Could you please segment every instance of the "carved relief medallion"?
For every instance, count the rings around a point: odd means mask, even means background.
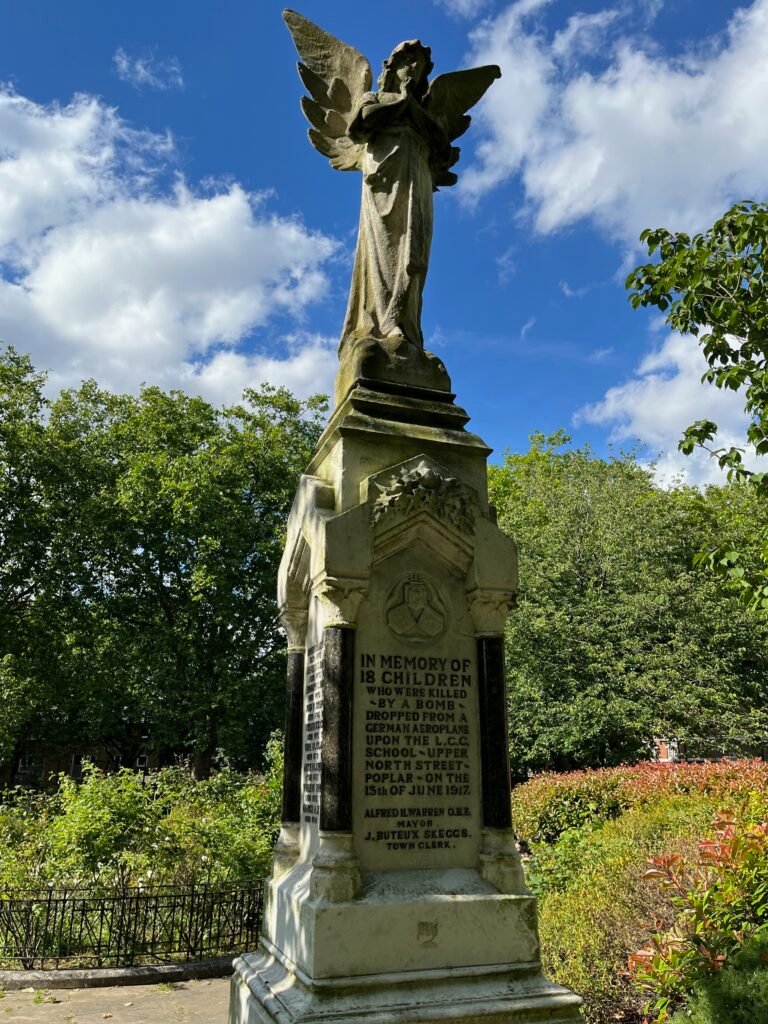
[[[389,593],[385,607],[385,617],[387,625],[392,634],[400,640],[419,645],[433,642],[443,636],[448,626],[448,611],[445,603],[435,587],[424,575],[412,574],[398,580]]]

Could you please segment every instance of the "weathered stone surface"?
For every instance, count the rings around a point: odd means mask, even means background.
[[[430,83],[431,51],[416,39],[399,44],[384,62],[377,92],[370,92],[373,76],[368,61],[357,50],[333,37],[294,11],[283,13],[303,63],[298,64],[301,78],[310,95],[303,98],[302,108],[310,124],[309,140],[337,169],[362,171],[363,183],[358,238],[348,306],[342,334],[336,392],[337,403],[364,377],[450,392],[450,380],[441,360],[425,351],[421,324],[422,294],[428,267],[433,231],[433,192],[458,180],[451,168],[457,163],[461,151],[451,143],[470,126],[466,111],[476,104],[501,71],[495,65],[441,75]]]
[[[336,413],[300,486],[289,522],[279,590],[285,615],[307,614],[299,835],[284,825],[267,894],[262,950],[239,961],[232,997],[231,1022],[308,1020],[339,1012],[357,1019],[440,1020],[577,1021],[579,999],[540,976],[535,901],[525,886],[510,821],[502,629],[517,588],[515,545],[496,526],[487,496],[484,444],[465,430],[466,415],[429,395],[355,388]],[[466,1017],[456,1015],[465,1000]]]
[[[288,967],[279,959],[266,952],[236,961],[232,985],[229,1024],[265,1024],[277,1020],[285,1023],[317,1021],[369,1021],[373,1024],[410,1024],[447,1022],[469,1024],[569,1024],[581,1020],[578,1008],[581,1000],[571,992],[547,981],[533,964],[499,964],[483,969],[476,967],[410,970],[405,972],[376,974],[358,978],[311,979],[295,967]]]
[[[232,955],[182,963],[145,965],[129,967],[56,969],[46,970],[3,970],[0,974],[1,988],[7,992],[34,992],[38,990],[68,990],[111,989],[112,998],[126,986],[143,986],[149,999],[158,994],[155,985],[215,978],[229,979],[232,972]],[[51,1015],[39,1019],[53,1020],[56,1012],[50,1008],[50,1004],[36,1004],[42,1007],[41,1012]],[[151,1020],[179,1019],[177,1013],[172,1010],[172,1018],[166,1017],[161,1010],[152,1014]],[[65,1024],[73,1024],[71,1014],[61,1014],[59,1019]],[[30,1015],[10,1019],[32,1020],[37,1018]],[[99,1004],[94,1000],[87,1001],[94,1008]],[[33,1007],[25,1007],[26,1014],[31,1014]],[[203,1019],[211,1021],[210,1014]]]
[[[472,625],[461,575],[436,552],[435,538],[425,531],[374,565],[368,595],[358,620],[358,651],[355,693],[354,765],[357,790],[354,817],[358,854],[362,870],[390,870],[477,867],[480,847],[480,766],[476,671]]]
[[[355,630],[348,627],[331,627],[325,629],[322,674],[322,730],[320,831],[350,832],[352,823],[352,715],[355,648]]]
[[[287,666],[286,719],[285,731],[282,823],[298,825],[301,818],[301,763],[303,739],[305,657],[303,648],[301,651],[289,651]]]
[[[369,92],[371,73],[361,55],[290,11],[287,21],[304,61],[300,74],[312,97],[304,103],[314,144],[338,167],[364,169],[360,235],[342,344],[336,409],[298,486],[279,575],[278,599],[289,642],[289,710],[284,819],[267,891],[261,949],[237,961],[230,1010],[230,1024],[341,1020],[380,1024],[430,1021],[564,1024],[579,1019],[579,998],[541,976],[534,896],[526,888],[510,820],[503,631],[518,588],[515,544],[498,529],[487,491],[487,446],[465,428],[469,417],[455,402],[444,366],[422,349],[421,296],[431,237],[433,185],[452,183],[455,158],[439,148],[469,122],[464,114],[497,75],[495,67],[439,78],[427,89],[429,52],[417,42],[400,45],[385,66],[378,95]]]
[[[387,484],[375,483],[380,495],[374,502],[374,523],[397,516],[411,516],[420,511],[429,510],[438,518],[445,520],[462,532],[469,533],[474,528],[473,495],[454,477],[446,476],[423,460],[413,467],[404,467],[398,475],[393,475]]]

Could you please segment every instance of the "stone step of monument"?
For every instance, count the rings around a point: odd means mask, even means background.
[[[268,952],[244,956],[235,962],[231,1006],[258,1005],[269,1009],[271,1018],[289,1024],[328,1024],[332,1022],[362,1024],[439,1024],[459,1021],[463,1024],[573,1024],[580,1019],[580,998],[568,990],[545,979],[537,963],[519,965],[514,970],[507,965],[492,965],[482,968],[409,971],[396,974],[336,977],[326,981],[308,978],[294,965],[285,965]],[[263,1021],[260,1015],[237,1018],[252,1024]]]

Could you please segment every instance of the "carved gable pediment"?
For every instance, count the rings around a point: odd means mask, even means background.
[[[419,539],[456,571],[465,572],[471,558],[474,546],[475,521],[479,511],[479,503],[476,493],[436,461],[425,455],[420,455],[389,468],[368,478],[365,491],[374,533],[374,550],[377,558],[385,557]]]

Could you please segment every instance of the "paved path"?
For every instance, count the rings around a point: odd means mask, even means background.
[[[61,989],[8,991],[0,1000],[0,1022],[34,1022],[38,1024],[111,1024],[226,1024],[229,992],[229,978],[165,984],[66,990]]]

